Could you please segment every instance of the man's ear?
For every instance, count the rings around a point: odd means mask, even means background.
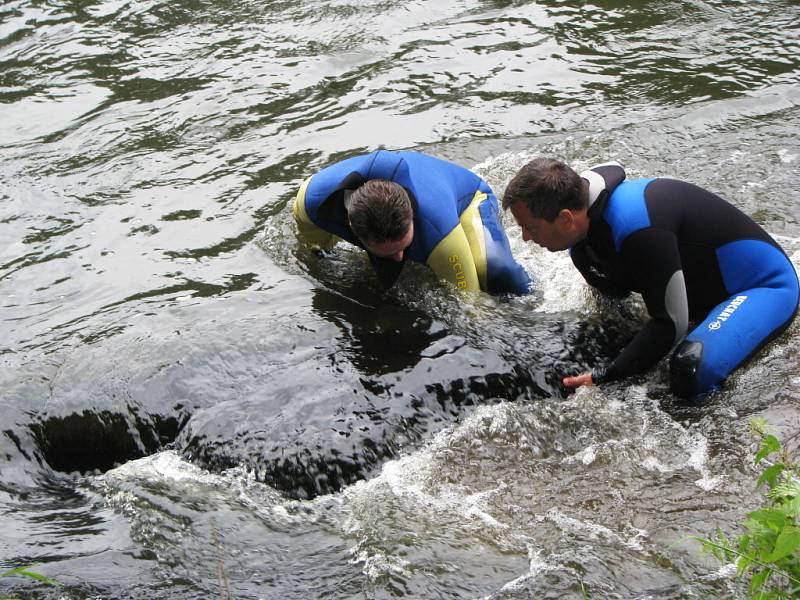
[[[571,210],[567,209],[562,209],[558,214],[558,218],[562,223],[564,225],[569,227],[573,226],[575,220],[575,216]]]

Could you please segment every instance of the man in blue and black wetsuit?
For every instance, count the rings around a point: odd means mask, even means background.
[[[776,242],[754,221],[723,199],[690,183],[667,178],[626,180],[623,168],[615,163],[597,166],[579,175],[561,161],[543,158],[527,163],[507,186],[502,205],[511,210],[525,238],[553,251],[569,249],[574,263],[589,284],[609,295],[621,297],[632,291],[641,293],[651,318],[609,366],[563,380],[565,386],[574,387],[617,380],[649,369],[677,345],[670,359],[670,381],[674,394],[688,399],[719,388],[729,374],[787,327],[798,309],[798,279],[794,267]]]
[[[327,167],[303,182],[292,208],[300,238],[323,248],[333,246],[340,238],[365,249],[381,283],[387,288],[394,284],[406,260],[427,264],[440,277],[465,290],[482,290],[494,294],[526,294],[531,288],[531,278],[514,259],[500,219],[498,203],[488,184],[467,169],[433,157],[413,152],[380,151],[350,158]]]

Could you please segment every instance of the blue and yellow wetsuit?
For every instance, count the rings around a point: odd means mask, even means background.
[[[414,215],[414,239],[405,253],[404,259],[426,264],[440,277],[465,290],[481,290],[496,294],[508,293],[526,294],[532,285],[528,273],[514,259],[500,219],[497,201],[488,184],[472,172],[454,164],[423,154],[405,151],[395,152],[381,150],[370,154],[352,157],[327,167],[304,181],[292,207],[301,239],[325,248],[333,246],[339,238],[363,248],[362,244],[350,229],[344,204],[344,190],[355,190],[367,180],[380,179],[392,181],[402,186],[411,198]],[[371,255],[370,259],[382,284],[388,288],[396,281],[403,264]]]
[[[581,174],[589,184],[589,230],[587,238],[571,249],[572,260],[590,284],[611,295],[621,296],[630,291],[641,292],[651,318],[609,367],[592,372],[595,383],[616,379],[647,370],[679,343],[670,360],[670,378],[674,393],[689,398],[715,389],[736,368],[787,327],[798,309],[798,279],[793,265],[776,242],[750,218],[720,197],[689,183],[663,178],[625,181],[625,170],[616,164],[601,165]]]

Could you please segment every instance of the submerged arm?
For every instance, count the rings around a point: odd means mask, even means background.
[[[669,352],[672,347],[684,337],[688,329],[688,301],[677,241],[672,232],[654,228],[647,228],[631,234],[622,244],[621,253],[628,270],[641,284],[641,290],[650,318],[632,340],[606,369],[597,369],[591,373],[591,382],[596,383],[618,380],[648,370]],[[574,378],[565,378],[564,384],[570,387],[586,384],[581,381],[575,382]]]
[[[293,214],[295,221],[298,236],[302,241],[321,248],[327,250],[333,247],[340,240],[337,236],[322,229],[315,224],[308,215],[305,206],[305,201],[306,191],[311,180],[311,176],[303,182],[293,203]]]

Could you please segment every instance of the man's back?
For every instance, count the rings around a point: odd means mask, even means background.
[[[529,292],[531,281],[527,273],[514,259],[499,217],[496,199],[488,184],[471,171],[447,161],[419,153],[406,151],[394,152],[381,150],[367,155],[352,157],[329,166],[308,179],[301,187],[293,207],[299,234],[313,243],[329,245],[336,241],[334,236],[360,246],[365,247],[351,229],[344,200],[344,192],[359,189],[366,181],[378,179],[389,181],[400,186],[407,192],[413,207],[413,237],[402,258],[427,265],[441,278],[450,281],[461,289],[503,293],[525,294]],[[390,264],[370,253],[370,259],[383,285],[390,288],[399,275],[402,264]]]
[[[624,270],[629,287],[637,291],[645,291],[648,285],[656,284],[652,277],[655,268],[672,262],[683,271],[690,314],[699,317],[731,294],[744,289],[769,284],[776,262],[783,264],[783,253],[775,242],[758,224],[734,206],[713,193],[690,183],[673,179],[659,178],[624,181],[613,190],[603,211],[603,220],[609,231],[595,231],[590,234],[593,242],[601,245],[606,255],[613,249],[620,262],[618,266]],[[661,284],[666,285],[668,280],[661,280]]]

